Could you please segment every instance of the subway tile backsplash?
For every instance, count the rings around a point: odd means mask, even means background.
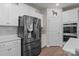
[[[17,34],[17,26],[0,26],[0,36],[3,35],[10,35]]]

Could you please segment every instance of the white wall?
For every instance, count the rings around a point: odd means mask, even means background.
[[[48,41],[47,39],[47,45],[50,46],[61,46],[63,43],[63,33],[62,20],[62,9],[58,8],[48,8],[47,11],[47,37]],[[57,12],[57,16],[53,16],[52,10],[56,11]]]

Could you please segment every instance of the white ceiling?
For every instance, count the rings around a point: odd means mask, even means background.
[[[27,4],[32,6],[33,7],[37,8],[38,9],[49,8],[53,8],[53,7],[57,8],[61,8],[66,9],[75,8],[79,6],[79,3],[60,3],[60,5],[58,6],[56,6],[56,3],[27,3]]]

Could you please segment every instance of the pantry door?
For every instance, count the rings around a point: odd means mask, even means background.
[[[57,12],[57,17],[56,15],[54,16],[53,17],[52,11],[53,9],[47,9],[47,34],[48,38],[47,41],[47,46],[61,46],[63,42],[62,43],[63,39],[62,36],[63,38],[63,32],[62,21],[62,17],[61,14],[62,16],[61,12],[62,13],[61,9],[55,9],[54,8],[55,12]]]

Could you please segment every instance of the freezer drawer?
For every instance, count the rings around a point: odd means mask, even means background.
[[[24,51],[23,54],[25,56],[36,56],[40,54],[41,50],[41,48],[39,47],[35,48],[34,48],[27,51]]]
[[[34,48],[41,47],[41,43],[39,39],[38,41],[36,41],[23,45],[23,50],[25,51],[30,50]]]

